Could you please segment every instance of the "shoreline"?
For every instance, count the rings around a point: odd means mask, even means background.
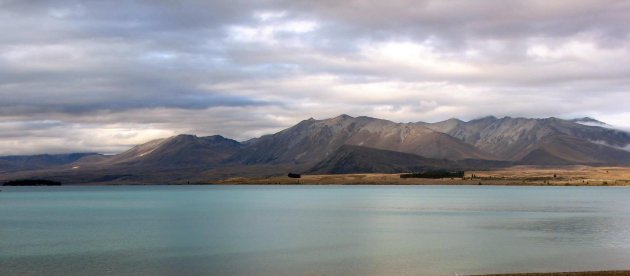
[[[571,272],[549,272],[527,273],[518,273],[496,274],[489,274],[475,275],[478,276],[592,276],[626,276],[630,275],[630,270],[615,270],[611,271],[593,271]]]
[[[160,181],[155,179],[149,180],[118,180],[103,182],[82,181],[62,183],[62,186],[95,186],[142,185],[452,185],[481,186],[485,185],[504,186],[594,186],[601,187],[605,186],[630,187],[630,167],[598,167],[582,166],[548,167],[516,166],[507,168],[481,171],[466,171],[463,177],[455,178],[400,178],[401,173],[363,173],[341,174],[318,174],[300,175],[300,178],[291,178],[287,175],[277,176],[243,177],[232,177],[222,179],[195,177],[185,181],[181,179],[173,181],[166,180]],[[64,178],[51,177],[51,179],[64,182]]]
[[[384,177],[380,174],[354,174],[350,175],[310,175],[297,179],[285,177],[249,178],[233,178],[194,185],[416,185],[420,186],[425,185],[477,186],[553,186],[557,187],[566,186],[599,187],[630,187],[630,182],[622,181],[613,182],[603,181],[590,181],[587,183],[576,182],[554,181],[545,182],[539,181],[515,180],[493,179],[409,179],[396,179],[397,175],[387,176]]]
[[[437,179],[427,178],[400,178],[401,173],[365,173],[343,174],[323,174],[303,175],[299,178],[290,178],[286,176],[256,177],[234,177],[221,180],[204,182],[207,184],[262,185],[276,184],[293,185],[324,185],[328,184],[347,185],[489,185],[512,186],[630,186],[630,167],[585,167],[581,166],[568,168],[545,168],[521,166],[508,168],[484,171],[466,171],[463,178],[441,178]]]
[[[345,180],[337,182],[305,181],[304,180],[298,181],[291,179],[286,179],[282,177],[271,177],[267,178],[255,178],[229,179],[197,184],[163,184],[166,185],[255,185],[287,185],[291,186],[296,185],[344,185],[348,186],[369,185],[429,186],[521,186],[558,187],[630,187],[630,183],[603,184],[599,183],[582,184],[576,183],[556,183],[528,182],[491,180],[479,181],[440,179],[424,179],[413,181],[389,182],[359,181],[349,181]],[[162,185],[160,184],[139,184],[142,185]],[[133,184],[115,184],[118,185],[135,185]],[[106,185],[113,185],[111,184],[103,184]]]

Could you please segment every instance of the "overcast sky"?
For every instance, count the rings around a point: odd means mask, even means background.
[[[455,117],[467,120],[487,115],[568,118],[589,116],[623,128],[630,128],[630,1],[598,0],[523,0],[349,1],[337,0],[239,1],[76,1],[0,0],[0,155],[92,151],[107,153],[120,152],[135,144],[180,133],[203,135],[219,134],[241,140],[275,132],[310,117],[321,119],[342,114],[371,116],[399,122],[422,121],[433,122]]]

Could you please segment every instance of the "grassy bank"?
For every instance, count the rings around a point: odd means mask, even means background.
[[[579,166],[548,168],[541,167],[518,166],[509,168],[486,171],[467,171],[463,178],[442,178],[438,179],[418,178],[401,178],[399,174],[341,174],[319,175],[303,175],[298,179],[285,176],[251,178],[239,177],[226,179],[212,183],[227,184],[345,184],[350,185],[365,184],[432,185],[509,185],[532,186],[630,186],[630,168],[624,167],[597,167]]]

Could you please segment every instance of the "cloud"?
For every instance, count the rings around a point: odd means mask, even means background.
[[[179,133],[219,134],[243,140],[282,129],[309,117],[324,118],[344,113],[377,117],[398,121],[436,121],[455,117],[470,119],[487,115],[572,118],[590,116],[629,130],[630,115],[623,104],[630,95],[630,34],[630,3],[619,0],[501,1],[436,1],[300,1],[139,1],[129,2],[60,0],[52,1],[0,1],[0,110],[0,154],[85,151],[119,152],[136,143]]]

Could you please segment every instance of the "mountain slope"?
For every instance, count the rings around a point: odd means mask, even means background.
[[[538,148],[531,152],[520,161],[519,163],[537,165],[558,165],[581,164],[599,164],[603,165],[610,164],[614,165],[619,164],[630,164],[630,153],[622,150],[617,149],[604,145],[589,142],[578,138],[562,136],[551,138],[545,142]]]
[[[348,145],[343,145],[333,154],[320,162],[308,170],[307,173],[327,174],[350,173],[386,173],[419,172],[429,170],[443,169],[456,170],[483,169],[505,167],[513,164],[509,162],[475,159],[455,160],[435,159],[427,158],[412,154],[394,151]]]
[[[477,149],[450,136],[415,124],[397,124],[386,121],[388,124],[370,124],[365,126],[346,141],[347,145],[354,145],[414,154],[430,158],[450,159],[455,160],[470,158],[487,159],[492,159],[493,156]]]
[[[617,149],[630,145],[630,134],[622,131],[596,126],[585,125],[571,121],[554,118],[538,119],[516,118],[507,117],[499,119],[494,117],[487,117],[467,122],[453,119],[436,123],[417,123],[437,131],[442,132],[480,149],[491,153],[502,160],[518,161],[527,157],[532,160],[528,155],[533,152],[543,148],[547,152],[553,151],[553,146],[563,147],[567,146],[586,147],[605,151],[595,159],[590,158],[586,155],[580,155],[580,158],[571,156],[568,151],[556,150],[556,157],[573,162],[589,163],[593,161],[611,163],[625,160],[626,152]],[[563,152],[569,155],[563,157]],[[612,153],[610,157],[605,156]]]
[[[126,166],[145,167],[164,168],[187,167],[209,167],[218,165],[242,148],[240,143],[234,140],[228,139],[218,135],[205,137],[199,137],[191,135],[179,135],[169,138],[156,140],[140,145],[136,146],[129,150],[100,162],[89,162],[83,165],[114,166]]]
[[[292,127],[272,135],[263,136],[251,142],[231,160],[244,164],[251,164],[272,163],[276,164],[287,163],[301,164],[306,163],[313,163],[322,160],[344,145],[354,145],[410,153],[431,158],[462,159],[469,158],[491,159],[493,156],[447,135],[416,124],[405,124],[367,117],[351,117],[347,115],[343,115],[330,119],[320,120],[308,119]]]
[[[420,171],[441,167],[450,167],[451,165],[449,161],[431,159],[412,154],[350,145],[343,145],[333,154],[320,162],[307,171],[310,173],[328,174],[349,173],[394,173]]]

